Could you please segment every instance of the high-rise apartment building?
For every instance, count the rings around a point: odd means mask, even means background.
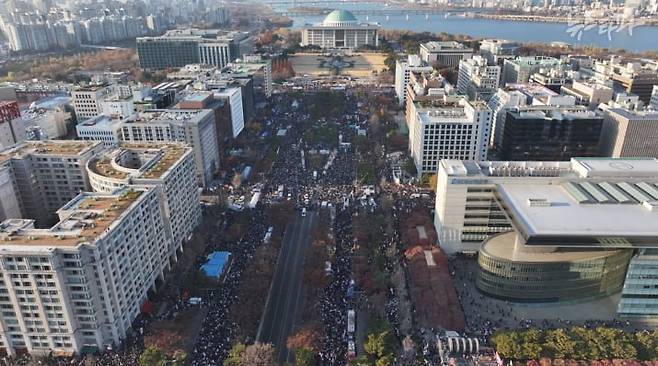
[[[498,88],[500,77],[500,67],[496,65],[494,66],[489,66],[486,59],[481,56],[475,56],[471,58],[459,62],[459,68],[457,86],[457,90],[461,93],[466,95],[473,100],[483,100],[488,101]]]
[[[11,219],[0,223],[0,257],[2,278],[0,282],[3,326],[0,332],[1,347],[10,355],[25,353],[46,355],[52,353],[75,354],[87,349],[103,349],[120,343],[127,335],[133,321],[137,317],[150,289],[154,289],[157,278],[163,279],[165,270],[170,266],[169,249],[172,245],[156,187],[132,187],[111,193],[81,193],[58,210],[59,220],[54,226],[44,229],[36,229],[31,219]]]
[[[100,152],[104,147],[98,142],[57,140],[29,141],[4,150],[0,151],[0,166],[10,169],[18,196],[22,217],[28,217],[34,219],[38,226],[50,224],[57,209],[81,192],[89,191],[90,187],[85,168],[86,162]]]
[[[106,151],[87,162],[86,169],[92,189],[96,192],[105,192],[109,193],[126,186],[155,186],[159,187],[158,193],[161,197],[161,201],[164,207],[164,218],[171,230],[172,246],[169,251],[169,257],[176,258],[178,252],[182,250],[182,243],[190,238],[195,227],[201,222],[201,207],[199,203],[199,192],[196,182],[194,155],[192,149],[180,143],[122,143],[119,147]]]
[[[206,185],[211,182],[219,166],[219,152],[217,140],[217,133],[213,111],[206,109],[195,110],[167,109],[165,110],[150,110],[139,113],[136,117],[123,122],[121,137],[123,141],[132,142],[183,142],[192,147],[195,160],[197,182],[201,185]]]
[[[471,102],[463,98],[456,102],[449,102],[441,103],[434,101],[426,103],[422,102],[416,102],[416,116],[409,130],[409,147],[419,175],[424,174],[432,174],[437,173],[439,162],[443,159],[486,160],[492,114],[491,110],[482,102],[477,101]]]

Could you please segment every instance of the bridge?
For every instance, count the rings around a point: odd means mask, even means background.
[[[446,10],[436,9],[373,9],[371,10],[350,10],[351,13],[355,15],[378,16],[394,16],[417,15],[427,15],[446,14]],[[333,10],[316,9],[318,10],[311,10],[299,11],[293,10],[276,12],[278,15],[285,16],[323,15],[326,15]]]
[[[314,0],[316,1],[310,0],[274,0],[270,1],[262,1],[263,4],[270,5],[282,5],[305,6],[321,6],[325,4],[338,3],[357,4],[359,3],[355,1],[339,0]]]

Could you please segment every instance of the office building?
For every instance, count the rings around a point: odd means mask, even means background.
[[[489,100],[498,88],[500,77],[500,67],[496,65],[494,66],[489,66],[486,59],[481,56],[475,56],[472,58],[460,61],[458,74],[457,89],[460,93],[467,95],[471,100]]]
[[[197,181],[199,185],[206,185],[210,183],[219,167],[219,154],[217,133],[213,111],[205,109],[197,110],[166,109],[164,110],[150,110],[139,113],[135,117],[123,122],[121,134],[122,141],[133,142],[182,142],[192,147],[194,155]]]
[[[395,81],[395,89],[398,100],[401,106],[406,103],[407,91],[407,86],[409,82],[410,74],[413,72],[433,72],[433,67],[422,61],[418,55],[409,55],[406,60],[396,60]]]
[[[407,87],[407,100],[405,112],[405,121],[409,130],[416,120],[416,105],[427,103],[434,101],[441,102],[447,101],[454,102],[458,102],[463,96],[457,94],[455,89],[437,72],[411,72],[409,76],[409,81]]]
[[[603,126],[601,140],[601,153],[604,156],[617,157],[658,157],[658,111],[634,111],[621,108],[611,108],[601,105],[605,119]]]
[[[642,205],[642,201],[656,198],[653,188],[658,180],[658,162],[654,159],[629,158],[625,159],[597,158],[575,158],[568,162],[506,161],[464,161],[444,160],[439,164],[434,223],[438,236],[438,240],[443,250],[449,254],[464,252],[474,253],[479,250],[483,241],[494,234],[511,231],[512,227],[509,219],[497,201],[497,190],[499,185],[537,185],[561,187],[568,182],[588,182],[608,190],[601,194],[584,192],[583,196],[591,199],[592,194],[610,199],[610,203],[621,203]],[[532,198],[540,194],[529,193],[526,198]],[[562,202],[568,203],[573,201],[566,199]]]
[[[174,67],[182,67],[189,64],[196,64],[200,63],[212,65],[221,68],[242,55],[251,53],[251,38],[247,33],[237,32],[229,32],[216,29],[184,29],[180,30],[171,30],[159,37],[143,37],[137,38],[137,48],[141,69],[162,69]]]
[[[518,106],[506,112],[502,143],[498,151],[498,158],[502,160],[527,161],[555,161],[568,160],[574,157],[590,157],[599,155],[599,147],[603,122],[603,117],[583,106],[560,107],[552,106]]]
[[[467,47],[461,43],[453,41],[439,42],[434,41],[421,44],[419,53],[422,61],[430,65],[436,65],[444,67],[459,67],[460,61],[469,59],[473,57],[473,49]]]
[[[653,87],[658,84],[658,62],[654,60],[643,59],[625,63],[622,63],[621,59],[613,56],[610,60],[598,61],[594,64],[593,72],[598,79],[605,80],[612,79],[615,90],[624,91],[624,92],[637,95],[646,104],[650,103]]]
[[[490,109],[482,102],[470,102],[464,98],[456,102],[416,102],[416,115],[409,131],[409,148],[419,175],[426,174],[435,174],[438,169],[439,162],[444,159],[486,160],[492,114]]]
[[[570,95],[576,98],[578,104],[587,106],[593,109],[597,108],[600,103],[608,103],[613,97],[613,89],[608,86],[596,83],[584,81],[574,81],[571,85],[567,86],[567,85],[561,87],[561,93],[565,95]]]
[[[84,121],[76,125],[76,131],[78,138],[82,140],[102,142],[105,147],[112,147],[117,145],[121,140],[121,132],[123,125],[122,120],[105,115],[100,115]]]
[[[16,185],[11,167],[7,166],[3,165],[0,165],[0,220],[4,221],[4,220],[12,218],[21,218],[22,216],[21,208],[19,200],[19,195],[18,188]]]
[[[72,102],[78,122],[79,121],[95,117],[103,113],[103,108],[102,103],[105,99],[107,97],[111,95],[113,91],[111,85],[101,84],[99,85],[93,85],[80,87],[72,91],[71,92]]]
[[[337,49],[355,49],[364,46],[379,47],[379,33],[380,26],[373,23],[360,23],[353,14],[345,10],[334,10],[326,16],[322,22],[308,26],[302,27],[302,38],[301,45],[304,46],[314,45],[322,48]]]
[[[648,108],[654,110],[658,111],[658,85],[654,85],[652,92],[651,98],[649,103]]]
[[[516,56],[516,52],[519,46],[518,43],[506,40],[498,39],[485,39],[480,42],[480,50],[479,48],[480,55],[484,57],[490,65],[495,65],[502,66],[505,60],[510,59],[514,59]]]
[[[572,82],[571,74],[562,69],[554,68],[553,69],[549,68],[550,69],[541,69],[530,76],[529,82],[538,84],[543,86],[557,93],[561,92],[561,87],[570,85]]]
[[[10,168],[21,208],[22,216],[34,219],[38,226],[49,224],[54,217],[57,209],[81,192],[89,191],[90,187],[85,168],[86,162],[101,151],[103,147],[100,143],[82,141],[51,140],[47,141],[28,141],[10,148],[0,151],[0,166]]]
[[[164,218],[170,228],[173,246],[169,250],[169,257],[176,258],[178,252],[182,251],[182,243],[190,238],[194,229],[201,222],[201,210],[199,192],[196,182],[194,155],[192,149],[180,143],[122,143],[119,147],[106,151],[87,162],[86,169],[92,189],[96,192],[104,192],[109,193],[126,186],[155,186],[159,187],[158,193],[161,197],[161,201],[164,207]]]
[[[604,297],[621,292],[621,300],[617,307],[619,316],[630,317],[656,315],[658,290],[652,286],[657,233],[654,214],[658,211],[656,177],[658,170],[658,162],[654,159],[579,159],[572,163],[578,174],[571,177],[565,175],[559,184],[524,178],[526,182],[496,183],[494,199],[511,225],[511,231],[489,237],[482,245],[477,259],[480,267],[476,282],[479,290],[491,296],[517,302],[581,301]]]
[[[543,56],[531,56],[527,57],[518,57],[514,59],[508,59],[504,61],[503,66],[501,83],[504,85],[508,83],[525,83],[529,82],[530,76],[535,73],[541,70],[554,69],[559,68],[561,64],[560,60],[555,58]]]

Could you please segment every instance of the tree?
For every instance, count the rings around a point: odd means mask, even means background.
[[[242,360],[246,349],[246,345],[242,343],[238,342],[233,345],[227,357],[224,361],[223,366],[242,366],[243,364]]]
[[[169,365],[176,366],[181,366],[185,365],[188,356],[186,352],[180,350],[176,350],[178,351],[175,351],[171,360],[171,364],[170,362]]]
[[[545,339],[545,350],[548,357],[559,359],[573,357],[576,344],[565,329],[551,329],[546,332]]]
[[[438,176],[437,174],[432,174],[429,178],[428,184],[429,184],[430,189],[434,192],[436,192],[437,188]]]
[[[384,356],[379,358],[375,363],[376,366],[392,366],[394,363],[394,356],[390,353],[385,355]]]
[[[156,347],[150,346],[141,354],[138,361],[140,366],[163,366],[165,359],[165,355],[158,349]]]
[[[295,351],[295,366],[315,366],[316,362],[315,353],[307,348],[297,348]]]
[[[243,365],[256,366],[273,366],[277,365],[275,358],[275,350],[273,345],[268,343],[255,343],[255,344],[247,346],[242,359]]]

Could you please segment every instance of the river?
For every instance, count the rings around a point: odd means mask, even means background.
[[[475,37],[490,38],[500,38],[524,42],[563,42],[575,45],[584,46],[588,45],[613,49],[624,49],[628,51],[658,51],[658,27],[639,25],[618,30],[613,30],[608,36],[607,29],[601,29],[597,26],[581,32],[581,39],[568,30],[574,26],[564,23],[554,23],[496,20],[451,16],[447,17],[443,14],[437,14],[425,15],[411,15],[381,16],[357,16],[361,21],[376,22],[380,23],[383,28],[388,29],[408,30],[418,32],[428,31],[437,33],[442,32],[453,34],[462,34]],[[314,6],[351,10],[368,10],[385,8],[381,3],[355,2],[349,3],[331,3],[323,5],[320,1]],[[322,22],[323,16],[311,15],[302,16],[293,16],[293,28],[299,28],[308,23]],[[284,10],[287,6],[277,6],[274,10]],[[385,9],[395,9],[393,6]]]

